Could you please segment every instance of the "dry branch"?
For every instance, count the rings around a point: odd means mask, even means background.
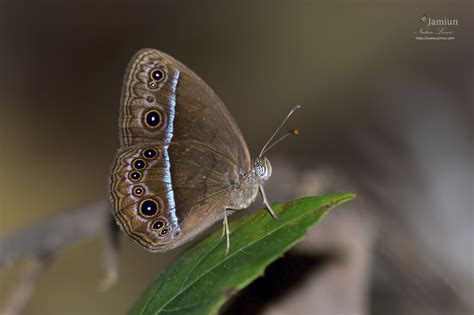
[[[29,257],[51,255],[73,243],[89,238],[105,231],[110,218],[109,205],[107,201],[103,200],[91,204],[65,211],[23,228],[10,233],[6,235],[0,236],[0,267],[14,263],[21,259]]]

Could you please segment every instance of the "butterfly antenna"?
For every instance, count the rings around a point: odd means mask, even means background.
[[[270,145],[262,152],[260,157],[262,156],[272,148],[279,143],[285,139],[289,136],[294,135],[298,135],[300,131],[298,130],[300,129],[292,129],[287,132],[277,140],[275,141]]]
[[[258,157],[262,157],[265,152],[266,152],[277,143],[281,141],[288,136],[292,134],[298,134],[298,130],[297,129],[291,130],[291,131],[287,133],[269,147],[268,146],[273,139],[283,126],[286,122],[293,114],[296,110],[300,109],[301,107],[300,105],[296,105],[296,106],[292,108],[286,117],[268,140],[263,147]]]

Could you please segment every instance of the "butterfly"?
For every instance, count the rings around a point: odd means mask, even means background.
[[[120,147],[114,161],[110,179],[110,193],[114,216],[118,225],[130,238],[151,252],[164,252],[190,241],[216,222],[222,220],[228,252],[230,241],[227,215],[236,210],[247,208],[256,198],[259,191],[262,195],[264,204],[271,215],[276,218],[264,192],[263,185],[272,175],[272,166],[264,155],[270,148],[290,134],[297,134],[294,129],[269,146],[271,141],[286,121],[299,106],[293,109],[265,145],[257,158],[251,159],[247,145],[236,122],[223,103],[210,87],[191,70],[171,56],[154,49],[141,49],[132,59],[128,66],[123,83],[119,122],[120,136]]]

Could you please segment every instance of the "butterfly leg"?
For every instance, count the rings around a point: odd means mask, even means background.
[[[228,224],[227,212],[227,208],[224,208],[224,215],[223,226],[223,230],[222,237],[226,236],[226,248],[225,255],[227,255],[229,251],[230,247],[230,232]]]
[[[274,219],[278,220],[278,218],[276,214],[274,212],[272,208],[269,203],[265,193],[262,185],[259,185],[259,189],[263,199],[263,202],[265,206],[270,214]]]

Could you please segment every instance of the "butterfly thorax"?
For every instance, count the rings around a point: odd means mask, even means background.
[[[248,207],[255,200],[258,193],[259,186],[264,184],[271,176],[272,170],[271,165],[268,159],[266,157],[262,158],[257,158],[252,161],[252,168],[248,171],[241,171],[239,181],[233,185],[230,199],[233,203],[228,206],[229,209],[243,209]]]

